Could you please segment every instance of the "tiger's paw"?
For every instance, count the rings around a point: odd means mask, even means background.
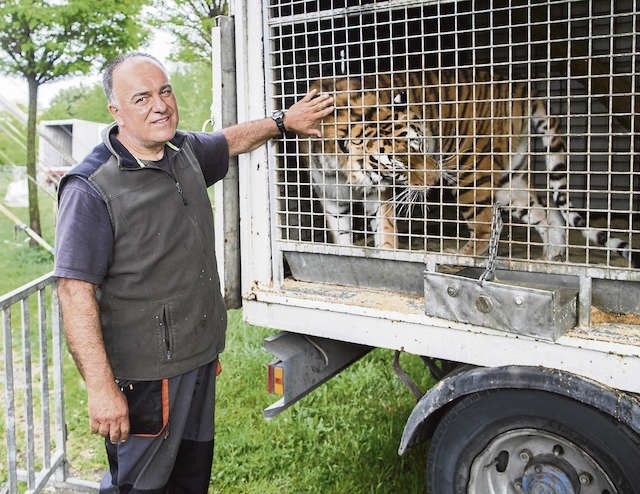
[[[480,246],[480,250],[476,250],[476,246],[473,244],[466,244],[461,248],[457,249],[452,247],[447,247],[443,249],[442,253],[455,255],[460,256],[481,256],[485,255],[488,249]]]
[[[463,254],[462,249],[458,249],[450,247],[445,247],[442,251],[443,254],[459,255]]]
[[[565,262],[566,258],[564,249],[558,248],[559,247],[554,247],[547,250],[544,256],[545,260],[553,262]]]

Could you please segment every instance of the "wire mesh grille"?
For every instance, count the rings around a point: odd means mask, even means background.
[[[492,204],[499,201],[504,223],[498,254],[503,262],[521,262],[540,270],[603,267],[605,275],[625,276],[633,273],[640,256],[638,129],[639,100],[638,35],[639,6],[637,1],[470,1],[452,2],[271,0],[267,2],[268,76],[273,91],[272,108],[288,107],[311,87],[335,93],[337,113],[323,123],[323,139],[290,138],[276,148],[272,207],[278,226],[278,243],[296,251],[334,246],[351,255],[374,255],[392,258],[430,255],[472,265],[484,259],[490,234]]]

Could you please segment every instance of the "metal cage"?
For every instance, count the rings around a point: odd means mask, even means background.
[[[634,287],[640,276],[634,264],[640,256],[640,179],[638,113],[640,104],[638,38],[639,6],[635,0],[586,1],[478,0],[467,1],[265,0],[263,7],[265,18],[267,110],[288,107],[317,81],[350,78],[356,99],[339,99],[338,109],[343,121],[324,124],[325,135],[345,134],[332,143],[290,137],[270,150],[270,187],[273,249],[279,274],[304,279],[384,285],[392,278],[406,278],[414,264],[437,271],[450,266],[485,267],[489,253],[472,242],[472,248],[463,248],[475,231],[489,231],[498,243],[494,268],[579,277],[585,305],[591,302],[590,279],[629,281]],[[422,112],[411,118],[423,132],[418,151],[448,171],[417,193],[406,193],[407,184],[391,175],[366,188],[341,180],[333,169],[314,175],[309,163],[323,152],[351,174],[353,150],[354,114],[368,130],[361,132],[365,140],[386,137],[390,156],[402,149],[401,137],[384,133],[399,128],[398,116],[398,95],[413,90],[422,95]],[[513,121],[533,114],[535,101],[541,102],[548,119],[557,118],[560,148],[552,146],[537,122],[514,131]],[[325,191],[341,189],[340,215],[348,216],[349,242],[336,242],[336,227],[327,217]],[[547,218],[556,256],[546,256],[545,229],[521,212],[523,200],[515,201],[519,193],[539,202],[540,217]],[[395,239],[390,247],[375,240],[380,221],[372,212],[386,201]],[[462,174],[478,174],[479,163],[486,158],[504,177],[463,184]],[[377,95],[377,108],[389,108],[393,117],[380,118],[380,112],[350,112],[364,93]],[[496,217],[478,213],[489,209],[500,198],[502,229],[496,232]],[[451,127],[466,135],[443,134],[443,124],[436,116],[446,114]],[[392,79],[422,73],[422,87]],[[482,110],[491,130],[473,133]],[[463,139],[475,143],[487,138],[489,146],[463,150]],[[479,89],[490,86],[499,79],[507,92]],[[561,155],[566,168],[548,165]],[[521,170],[529,183],[510,179]],[[425,74],[438,73],[438,84],[431,81]],[[565,205],[556,197],[566,187]],[[421,278],[408,289],[421,291]],[[506,148],[494,143],[506,137]],[[348,265],[332,262],[347,258]],[[379,83],[389,75],[393,82]]]

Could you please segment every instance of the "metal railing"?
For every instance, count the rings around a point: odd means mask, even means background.
[[[0,311],[2,315],[2,354],[0,380],[5,402],[0,413],[4,413],[4,431],[6,451],[6,464],[0,467],[0,494],[13,494],[18,492],[37,493],[50,486],[59,487],[62,491],[77,490],[94,491],[96,486],[88,482],[67,478],[66,433],[64,399],[62,327],[59,303],[55,288],[57,279],[49,273],[5,295],[0,298]]]

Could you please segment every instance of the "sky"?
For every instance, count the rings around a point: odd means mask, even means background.
[[[90,85],[101,81],[99,73],[87,76],[82,76],[65,78],[57,81],[41,85],[39,89],[39,109],[43,109],[49,106],[52,100],[60,90],[81,85],[81,84]],[[0,93],[8,99],[16,103],[26,105],[28,98],[28,90],[25,80],[15,77],[0,76]],[[149,48],[142,48],[141,51],[145,51],[151,54],[160,60],[163,64],[167,65],[167,56],[170,52],[171,35],[161,31],[155,31]]]

